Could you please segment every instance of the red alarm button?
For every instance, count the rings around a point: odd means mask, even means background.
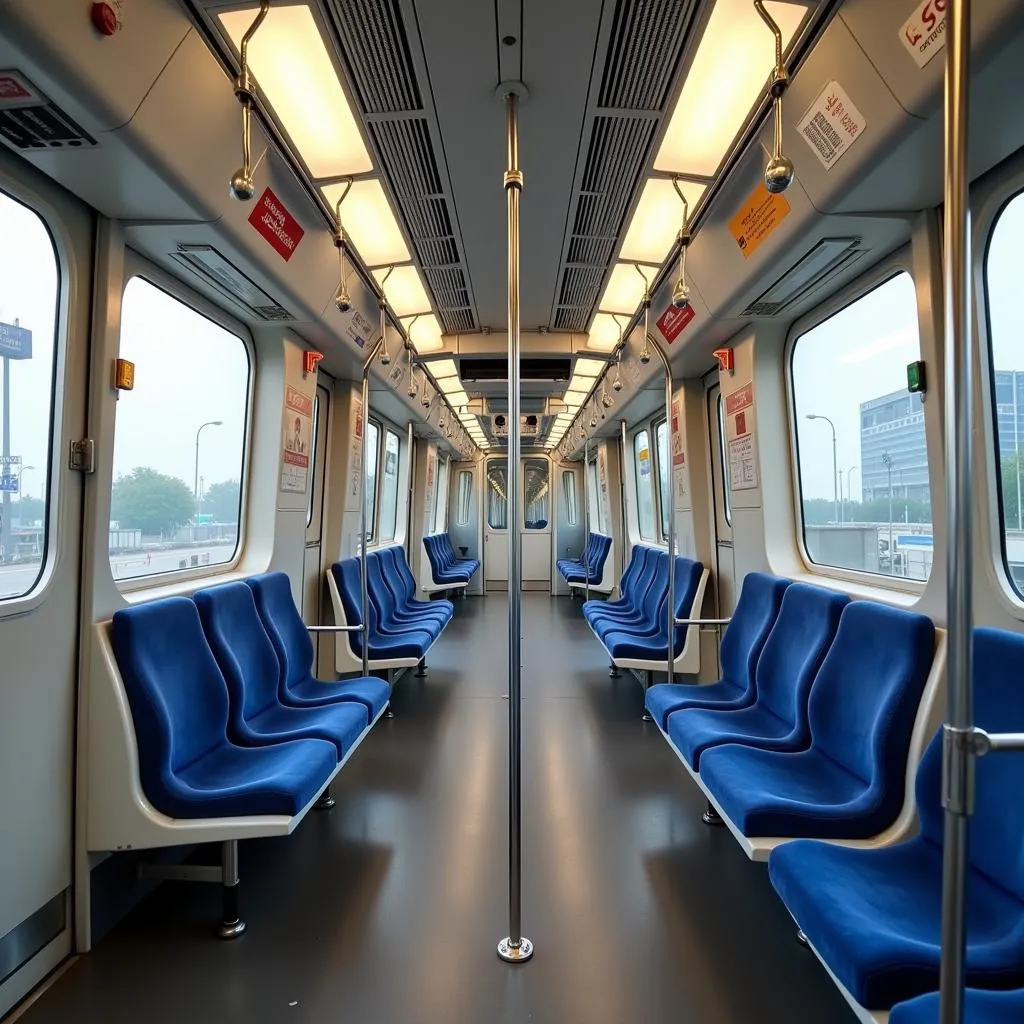
[[[107,2],[96,2],[92,4],[90,15],[92,22],[97,31],[106,36],[111,36],[115,34],[118,28],[117,16],[114,10]]]

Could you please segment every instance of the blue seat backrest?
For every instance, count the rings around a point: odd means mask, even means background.
[[[227,684],[230,697],[232,722],[245,721],[278,704],[281,669],[276,653],[259,617],[251,589],[241,581],[223,584],[196,592],[194,598],[207,639]]]
[[[112,648],[123,680],[131,711],[137,740],[141,782],[148,795],[162,791],[169,775],[190,765],[216,747],[226,742],[229,708],[227,686],[203,632],[196,605],[186,597],[170,597],[120,610],[114,614],[111,629]]]
[[[843,610],[849,602],[849,597],[819,587],[793,582],[784,592],[779,613],[765,643],[756,668],[757,701],[790,725],[806,717],[804,710],[810,688],[835,637]]]
[[[385,621],[390,618],[395,609],[395,597],[388,587],[379,551],[368,551],[367,561],[368,598],[375,607],[378,614]]]
[[[669,561],[667,552],[656,550],[653,559],[655,570],[650,583],[646,590],[640,596],[644,620],[653,624],[667,623],[666,603],[668,595],[668,567]]]
[[[776,620],[784,593],[790,582],[766,573],[748,573],[744,579],[739,598],[721,642],[720,657],[723,678],[747,690],[753,687],[756,665],[767,637]]]
[[[1024,902],[1024,801],[1021,797],[1021,780],[1024,776],[1024,751],[995,753],[976,760],[975,808],[971,821],[969,859],[972,866]],[[974,663],[973,723],[989,732],[1024,732],[1024,702],[1021,689],[1024,678],[1024,635],[987,627],[975,628],[973,640]],[[923,835],[937,846],[943,843],[944,816],[941,804],[942,737],[941,729],[931,742],[921,762],[916,784],[917,802]]]
[[[636,544],[632,549],[629,562],[620,580],[619,587],[620,595],[624,598],[631,596],[638,579],[642,576],[650,549],[644,545]]]
[[[634,607],[640,610],[643,606],[645,597],[654,585],[659,569],[659,558],[663,554],[654,548],[648,549],[642,573],[637,578],[631,590],[630,598]]]
[[[414,580],[412,590],[410,587],[411,575],[407,576],[405,570],[405,564],[404,549],[397,545],[392,545],[380,550],[380,556],[384,562],[390,586],[401,604],[406,604],[412,599],[415,589]]]
[[[273,645],[282,669],[282,680],[286,690],[295,683],[310,677],[312,670],[314,650],[308,630],[294,601],[289,577],[284,572],[272,572],[248,578],[244,581],[253,593],[254,600],[263,625]]]
[[[590,568],[599,578],[603,572],[603,568],[611,547],[611,538],[605,535],[598,534],[594,555]]]
[[[675,619],[689,617],[693,614],[699,617],[700,609],[694,609],[693,605],[704,570],[702,563],[680,556],[676,556],[675,577],[674,583],[675,591]],[[684,645],[688,627],[674,627],[674,656],[679,656]]]
[[[908,747],[913,724],[934,655],[934,625],[927,616],[869,601],[851,601],[842,612],[838,631],[812,687],[808,708],[813,748],[823,752],[865,782],[877,781],[878,770]],[[889,781],[894,788],[899,780],[894,778]],[[901,804],[903,785],[898,785]]]
[[[331,572],[338,590],[348,625],[361,625],[361,577],[360,560],[356,558],[347,558],[332,564]],[[351,633],[354,641],[360,634]]]

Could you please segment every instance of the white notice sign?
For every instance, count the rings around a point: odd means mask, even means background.
[[[758,484],[757,469],[752,434],[747,434],[729,442],[729,460],[730,490],[735,491],[757,488]]]
[[[914,59],[919,68],[924,68],[944,47],[948,0],[923,0],[917,6],[900,30],[901,42]]]
[[[866,125],[865,120],[837,81],[831,81],[821,91],[798,125],[799,134],[806,141],[825,168],[830,169],[861,135]]]

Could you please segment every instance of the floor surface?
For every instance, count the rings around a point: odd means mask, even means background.
[[[395,719],[382,721],[335,782],[336,809],[311,813],[294,836],[242,844],[242,907],[250,931],[234,943],[212,938],[220,896],[215,886],[167,882],[25,1011],[18,1024],[229,1024],[370,1024],[578,1024],[852,1024],[854,1017],[816,960],[795,941],[793,924],[771,888],[764,866],[749,863],[726,831],[701,824],[702,798],[652,724],[641,723],[642,690],[634,678],[609,679],[603,654],[571,600],[524,593],[523,931],[537,946],[532,962],[510,967],[497,959],[495,945],[507,932],[507,627],[505,594],[459,601],[455,618],[431,655],[429,679],[400,679],[394,694]]]

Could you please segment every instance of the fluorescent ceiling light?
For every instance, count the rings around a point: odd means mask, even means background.
[[[598,376],[607,364],[603,360],[591,358],[578,357],[573,368],[573,377],[584,377],[593,378]]]
[[[422,315],[414,319],[405,317],[401,321],[409,336],[409,340],[418,353],[437,351],[443,349],[442,329],[435,315],[431,314],[426,316]]]
[[[596,378],[579,378],[574,374],[567,387],[567,391],[582,391],[587,393],[591,390],[595,383]]]
[[[428,362],[426,365],[436,380],[440,381],[447,378],[458,378],[458,371],[455,362],[451,359],[442,359]]]
[[[436,378],[439,386],[447,395],[463,391],[461,380],[456,376],[451,377],[446,377]]]
[[[372,163],[326,47],[309,5],[272,6],[263,23],[250,42],[248,52],[249,65],[266,99],[315,179],[365,173],[372,170]],[[254,10],[250,9],[222,13],[218,19],[238,51],[243,36],[253,22]]]
[[[567,390],[562,398],[567,404],[574,403],[581,403],[586,400],[589,393],[589,390]]]
[[[599,303],[599,309],[604,312],[632,315],[643,301],[645,290],[645,280],[633,263],[618,262],[614,266],[607,285]],[[657,273],[656,268],[647,267],[645,276],[652,284]]]
[[[620,327],[611,315],[606,313],[598,313],[595,317],[588,335],[587,346],[596,350],[608,352],[612,351],[618,343],[620,335]]]
[[[343,228],[368,267],[408,262],[412,258],[382,186],[377,179],[353,182],[341,206],[341,220]],[[322,186],[322,191],[332,210],[346,187],[345,182]]]
[[[675,241],[682,225],[683,205],[671,180],[652,178],[646,184],[625,236],[619,258],[623,260],[661,264],[667,256]],[[690,214],[694,211],[698,201],[705,191],[705,185],[687,181],[680,181],[679,185],[686,197]]]
[[[714,176],[746,118],[768,83],[775,62],[775,47],[773,34],[758,15],[750,0],[716,0],[655,161],[655,170],[704,176]],[[806,13],[807,4],[768,0],[765,6],[781,29],[784,50],[789,46]]]
[[[386,299],[397,316],[404,317],[431,312],[430,302],[415,266],[409,264],[392,268],[381,268],[373,271],[373,275],[379,285],[383,287]]]
[[[468,405],[468,397],[464,391],[459,390],[447,393],[448,402],[458,410]]]

